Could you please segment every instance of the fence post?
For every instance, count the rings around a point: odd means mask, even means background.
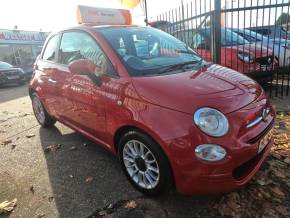
[[[221,62],[221,0],[214,0],[215,4],[214,5],[214,10],[212,15],[211,16],[211,53],[212,61],[215,63],[220,64]]]

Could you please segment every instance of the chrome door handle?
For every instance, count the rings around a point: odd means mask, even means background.
[[[55,84],[57,83],[57,81],[49,78],[48,81],[49,82]]]

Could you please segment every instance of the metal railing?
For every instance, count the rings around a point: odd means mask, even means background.
[[[151,22],[152,26],[163,30],[171,34],[184,42],[206,60],[231,68],[249,76],[261,83],[268,90],[270,95],[281,96],[289,94],[290,82],[290,17],[289,12],[290,4],[290,0],[194,0],[176,8],[166,12],[158,16],[155,22]]]

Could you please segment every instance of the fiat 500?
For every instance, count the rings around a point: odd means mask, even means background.
[[[150,195],[160,194],[175,188],[180,194],[199,194],[223,192],[241,187],[247,183],[258,170],[268,154],[272,145],[271,131],[275,117],[275,113],[262,88],[254,81],[248,77],[228,68],[206,62],[190,48],[176,38],[161,31],[148,27],[141,27],[130,25],[111,25],[103,26],[82,25],[54,33],[49,36],[42,51],[35,64],[33,77],[30,83],[29,91],[36,118],[43,128],[52,127],[57,120],[109,150],[119,157],[122,168],[131,183],[139,190]]]

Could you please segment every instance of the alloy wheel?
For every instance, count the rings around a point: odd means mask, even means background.
[[[158,163],[154,155],[147,146],[143,143],[137,140],[129,140],[125,145],[123,149],[123,161],[126,169],[130,177],[136,184],[142,188],[149,189],[153,189],[158,185],[160,174]]]

